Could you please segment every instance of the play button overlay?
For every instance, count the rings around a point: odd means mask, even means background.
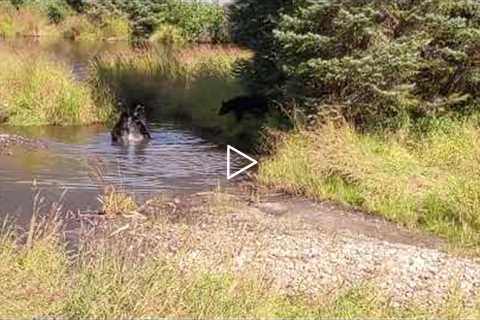
[[[258,164],[258,161],[249,156],[235,148],[230,145],[227,145],[227,180],[230,180],[239,175]],[[232,151],[243,158],[247,159],[251,163],[233,173],[231,171]]]

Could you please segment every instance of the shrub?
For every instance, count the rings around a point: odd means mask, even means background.
[[[235,39],[250,46],[258,52],[255,60],[253,76],[260,91],[271,92],[275,82],[274,92],[295,102],[308,114],[336,110],[358,126],[372,126],[378,123],[398,125],[418,118],[448,114],[462,114],[476,111],[480,103],[479,87],[480,61],[478,57],[480,38],[480,3],[473,1],[434,0],[422,1],[329,1],[249,1],[239,1],[233,8],[234,23],[240,21],[235,30]],[[249,34],[251,25],[258,26],[258,35]],[[253,9],[252,14],[246,14],[248,9]],[[265,74],[272,75],[265,79]]]
[[[186,1],[176,0],[163,0],[119,1],[104,0],[90,3],[85,10],[86,13],[99,19],[106,14],[115,16],[122,15],[127,16],[132,25],[133,37],[142,39],[149,38],[157,29],[163,25],[172,25],[183,31],[183,36],[190,41],[210,40],[208,41],[222,41],[226,40],[224,28],[226,24],[225,14],[221,5],[197,0]]]
[[[157,28],[150,38],[151,42],[157,45],[171,48],[181,48],[185,46],[187,42],[184,36],[184,31],[179,28],[172,25],[164,24]]]
[[[103,17],[100,26],[100,32],[103,38],[107,39],[110,38],[127,38],[130,34],[130,24],[129,20],[125,17],[121,15],[117,16],[110,15],[110,16]]]

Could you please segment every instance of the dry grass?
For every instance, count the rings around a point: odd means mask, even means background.
[[[8,1],[0,2],[0,37],[10,37],[19,36],[34,37],[50,35],[58,35],[58,31],[55,26],[51,25],[47,16],[47,15],[42,12],[34,5],[27,5],[23,6],[18,10],[14,7]]]
[[[480,150],[478,143],[480,132],[478,128],[470,122],[462,123],[450,122],[445,125],[429,129],[427,134],[420,134],[415,129],[381,134],[361,134],[346,126],[327,125],[313,132],[299,132],[292,134],[279,143],[277,152],[273,157],[263,162],[260,168],[259,180],[272,187],[322,200],[333,200],[379,214],[409,227],[420,227],[428,231],[445,237],[465,248],[475,248],[480,242],[480,189],[477,182],[480,177]]]
[[[101,205],[101,212],[108,216],[115,216],[119,215],[132,213],[136,210],[138,206],[132,196],[125,192],[116,190],[113,186],[107,187],[104,193],[98,197],[98,199]]]

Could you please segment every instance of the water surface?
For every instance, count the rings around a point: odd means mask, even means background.
[[[33,197],[33,182],[49,202],[57,200],[66,189],[66,194],[63,201],[67,209],[87,211],[96,209],[98,205],[97,196],[106,185],[113,185],[133,194],[140,200],[161,193],[176,194],[210,190],[225,182],[226,162],[225,150],[217,145],[193,134],[192,130],[174,123],[151,123],[153,139],[148,143],[136,145],[112,145],[109,130],[102,127],[45,127],[3,128],[2,131],[40,139],[44,142],[45,148],[31,150],[23,147],[14,147],[12,156],[0,156],[0,214],[10,213],[28,220],[31,213]]]

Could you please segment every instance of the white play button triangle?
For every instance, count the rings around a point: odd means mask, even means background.
[[[227,145],[227,179],[230,180],[249,169],[258,164],[258,161],[249,156],[233,147],[229,145]],[[233,151],[237,154],[249,160],[250,164],[240,169],[232,174],[231,171],[231,151]]]

